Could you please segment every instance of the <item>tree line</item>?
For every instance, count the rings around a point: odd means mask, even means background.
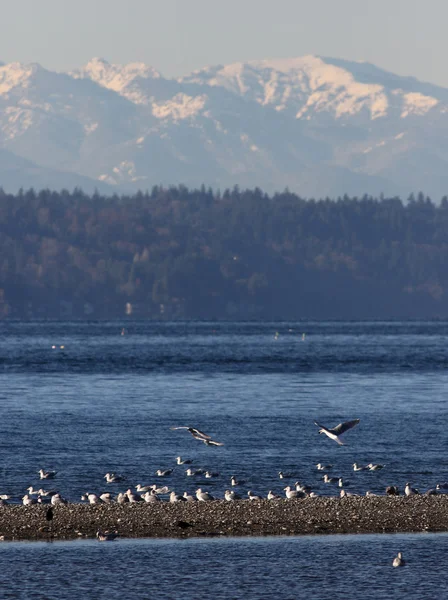
[[[208,188],[190,189],[183,186],[164,188],[156,186],[150,192],[119,196],[86,195],[80,190],[55,192],[29,190],[10,195],[0,189],[0,318],[103,318],[132,317],[174,319],[275,319],[448,318],[448,198],[437,204],[421,193],[404,201],[399,198],[343,197],[335,199],[307,200],[287,191],[268,196],[259,189],[214,191]]]

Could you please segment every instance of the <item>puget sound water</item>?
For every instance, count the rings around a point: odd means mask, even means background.
[[[140,484],[166,484],[179,493],[201,487],[222,498],[232,475],[245,482],[237,490],[244,496],[249,489],[262,496],[270,490],[282,495],[284,486],[300,480],[321,495],[338,495],[338,486],[324,483],[316,463],[333,464],[331,475],[343,477],[347,491],[383,493],[388,484],[403,487],[408,481],[422,492],[448,480],[447,436],[448,322],[165,323],[130,321],[122,322],[0,322],[0,494],[9,494],[18,503],[29,486],[55,488],[70,501],[79,502],[83,492],[115,493]],[[305,595],[314,598],[430,598],[447,596],[446,560],[448,536],[423,533],[418,535],[340,536],[285,538],[170,540],[118,540],[107,544],[88,540],[47,543],[4,542],[0,547],[0,596],[6,598],[116,598],[131,594],[151,598],[299,598]],[[347,446],[340,446],[319,432],[313,420],[329,426],[357,417],[361,423],[344,435]],[[195,426],[225,445],[210,448],[184,431],[171,431],[170,426]],[[176,466],[175,456],[193,460],[193,467],[220,473],[214,478],[186,477],[185,466]],[[353,472],[353,463],[382,463],[382,470]],[[127,477],[123,484],[107,484],[103,475],[110,471]],[[392,569],[392,559],[400,549],[408,562],[403,569]],[[39,468],[58,471],[54,481],[39,481]],[[175,469],[167,479],[155,476],[158,469]],[[279,470],[291,476],[280,481]]]

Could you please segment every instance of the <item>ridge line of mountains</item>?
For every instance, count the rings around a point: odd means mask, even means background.
[[[391,73],[369,64],[315,56],[288,59],[264,60],[207,67],[178,79],[167,79],[153,68],[142,63],[115,65],[97,57],[80,69],[67,73],[52,72],[37,64],[0,63],[0,185],[5,191],[15,193],[19,188],[54,189],[81,187],[86,193],[130,193],[157,185],[210,186],[215,189],[259,187],[270,193],[288,188],[304,197],[315,198],[370,194],[406,197],[420,189],[437,201],[448,191],[448,89]]]

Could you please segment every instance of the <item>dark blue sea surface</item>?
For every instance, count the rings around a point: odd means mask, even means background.
[[[297,480],[323,495],[338,495],[338,487],[324,483],[315,465],[320,462],[333,464],[332,475],[343,476],[349,491],[383,493],[388,484],[403,488],[407,480],[422,491],[448,480],[448,322],[163,323],[128,321],[120,322],[0,322],[0,494],[10,494],[17,503],[30,485],[41,487],[37,472],[40,468],[57,470],[56,479],[42,487],[58,489],[69,501],[79,501],[83,492],[119,492],[138,484],[167,484],[178,493],[202,487],[221,498],[233,475],[246,482],[238,490],[243,496],[250,490],[264,496],[270,489],[278,493]],[[378,537],[374,544],[386,544],[387,553],[371,554],[368,538],[353,538],[259,541],[260,546],[249,540],[130,543],[121,540],[107,550],[85,542],[74,545],[2,545],[2,557],[14,552],[33,563],[38,556],[59,566],[65,553],[78,556],[80,568],[89,562],[90,553],[101,554],[112,572],[125,551],[136,556],[157,555],[177,581],[180,574],[176,552],[186,560],[186,551],[209,556],[202,569],[231,578],[219,597],[233,598],[231,569],[241,569],[242,581],[248,580],[244,572],[275,577],[269,552],[284,557],[280,574],[291,568],[303,585],[318,585],[319,564],[328,587],[322,598],[332,594],[327,570],[342,579],[364,586],[362,572],[368,567],[372,583],[395,551],[394,543]],[[427,570],[437,577],[442,549],[446,552],[446,537],[410,537],[418,565],[420,542]],[[329,426],[360,417],[360,424],[345,434],[345,447],[318,433],[314,420]],[[215,479],[185,477],[186,466],[175,466],[175,456],[191,459],[194,467],[219,472]],[[225,445],[209,448],[185,431],[171,431],[170,426],[193,425]],[[352,462],[385,464],[381,471],[353,472]],[[161,598],[180,598],[178,590],[170,592],[168,574],[164,572]],[[123,484],[106,484],[104,474],[111,471],[127,477]],[[300,590],[289,585],[278,596],[295,598]],[[154,474],[157,469],[175,468],[170,478],[160,478]],[[355,547],[367,557],[361,566],[357,563]],[[296,561],[303,551],[316,563]],[[285,481],[277,477],[280,470],[292,475]],[[240,556],[239,564],[226,562],[229,556]],[[194,576],[185,572],[186,582],[194,586]],[[281,574],[270,589],[274,598]],[[64,577],[62,567],[56,566],[56,577]],[[405,576],[391,573],[397,583]],[[409,548],[400,541],[400,549]]]
[[[444,534],[323,536],[295,538],[250,538],[167,540],[120,540],[108,543],[85,541],[46,543],[6,543],[0,549],[0,586],[2,598],[60,600],[76,598],[90,599],[157,598],[162,600],[193,599],[235,600],[244,599],[286,599],[311,598],[315,600],[356,600],[363,598],[378,600],[430,600],[448,597],[448,583],[445,558],[448,551],[448,536]],[[401,568],[392,568],[392,560],[401,550],[407,564]]]

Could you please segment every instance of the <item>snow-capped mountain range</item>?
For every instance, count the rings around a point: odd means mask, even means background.
[[[437,199],[448,193],[448,89],[384,71],[371,64],[311,56],[288,59],[256,61],[204,68],[178,80],[164,78],[157,70],[142,63],[115,65],[97,57],[77,71],[66,73],[51,72],[36,64],[0,63],[0,186],[9,191],[30,187],[72,188],[77,185],[90,192],[97,188],[110,193],[152,188],[155,184],[209,185],[215,188],[258,186],[270,193],[287,187],[305,197],[373,194],[406,195],[421,190]]]

